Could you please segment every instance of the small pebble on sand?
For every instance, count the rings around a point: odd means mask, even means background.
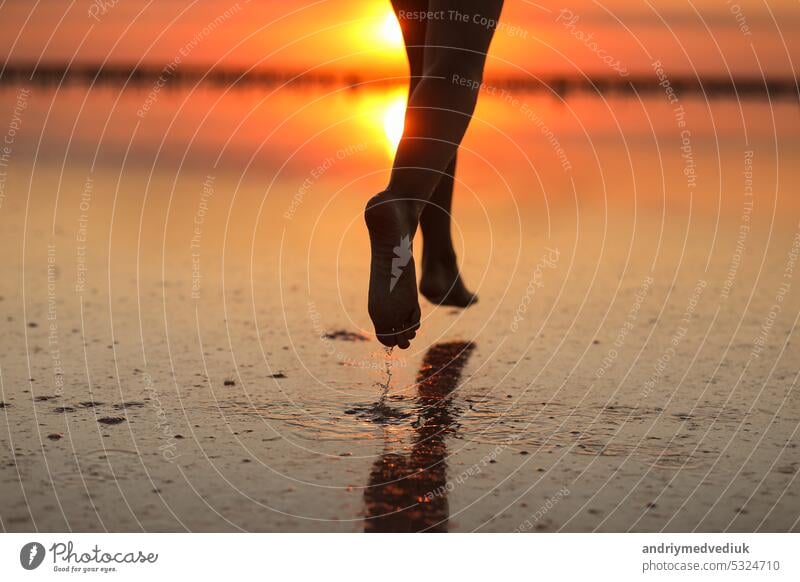
[[[98,422],[102,424],[111,425],[121,424],[121,423],[125,422],[125,418],[121,417],[103,417],[98,419]]]

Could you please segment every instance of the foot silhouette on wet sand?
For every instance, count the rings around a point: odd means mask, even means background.
[[[368,301],[368,311],[373,322],[378,340],[387,347],[408,348],[420,325],[421,313],[418,298],[415,262],[413,256],[413,241],[419,222],[419,200],[399,197],[387,191],[378,194],[370,199],[365,210],[365,220],[369,233],[371,249],[371,262]],[[449,248],[440,246],[424,254],[420,291],[433,304],[466,307],[477,301],[477,296],[466,289],[460,277],[455,254],[450,243]]]

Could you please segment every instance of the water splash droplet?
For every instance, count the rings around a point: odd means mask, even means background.
[[[381,390],[380,396],[378,401],[374,407],[374,412],[377,420],[379,421],[383,418],[388,416],[389,408],[386,403],[386,399],[390,390],[393,372],[392,363],[392,359],[393,347],[384,347],[384,380],[376,383]]]

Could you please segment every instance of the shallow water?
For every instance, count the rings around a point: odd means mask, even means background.
[[[484,97],[460,158],[453,230],[466,281],[481,301],[464,312],[423,304],[423,326],[410,351],[394,350],[388,387],[386,353],[372,337],[366,310],[366,236],[360,219],[364,201],[386,180],[391,145],[384,130],[385,116],[403,90],[349,91],[168,91],[143,120],[136,115],[146,90],[34,87],[14,141],[0,205],[2,352],[0,356],[3,528],[7,530],[163,530],[356,531],[376,529],[513,531],[551,501],[535,530],[797,530],[798,520],[795,325],[800,309],[800,284],[791,262],[800,221],[797,197],[798,109],[792,102],[683,99],[695,166],[687,166],[676,118],[666,99],[574,96],[562,103],[541,95],[521,95],[526,107]],[[19,97],[19,86],[0,90],[0,132]]]

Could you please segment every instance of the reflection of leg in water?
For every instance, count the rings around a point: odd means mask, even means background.
[[[459,16],[428,21],[426,25],[422,73],[409,97],[404,133],[397,150],[388,189],[369,200],[365,214],[372,252],[369,292],[369,312],[379,340],[386,345],[407,348],[419,325],[420,311],[417,295],[416,276],[411,244],[422,214],[427,206],[438,206],[432,217],[425,219],[428,272],[423,290],[432,300],[443,303],[467,305],[473,300],[458,278],[449,230],[449,209],[452,186],[445,183],[438,203],[433,197],[448,170],[452,176],[454,158],[474,111],[482,78],[486,56],[495,29],[480,22],[496,22],[500,14],[503,0],[428,0],[428,10],[442,14]]]
[[[364,496],[366,511],[365,532],[393,532],[446,531],[449,509],[447,497],[446,462],[447,457],[446,436],[453,431],[457,410],[453,407],[451,393],[457,386],[475,344],[465,342],[453,342],[435,345],[428,350],[417,377],[418,389],[417,401],[420,413],[410,454],[386,453],[377,460],[372,469]]]

